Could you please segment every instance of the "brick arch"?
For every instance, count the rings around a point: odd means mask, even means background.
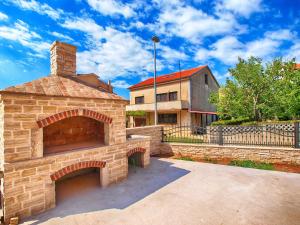
[[[85,162],[81,162],[70,165],[63,168],[50,175],[50,177],[52,181],[56,181],[63,177],[64,176],[68,174],[81,169],[97,167],[98,168],[104,168],[106,164],[106,162],[100,161],[83,161]]]
[[[128,157],[134,154],[135,153],[139,152],[140,153],[145,153],[146,151],[146,149],[141,147],[138,147],[134,148],[128,151],[127,153],[127,157]]]
[[[78,116],[82,116],[91,118],[101,122],[108,123],[112,123],[112,118],[109,117],[100,113],[91,110],[85,109],[75,109],[67,111],[66,111],[55,114],[43,119],[37,121],[38,127],[41,128],[45,127],[60,120],[65,119],[71,117]]]

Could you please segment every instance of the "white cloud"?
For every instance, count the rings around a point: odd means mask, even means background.
[[[236,64],[238,57],[247,58],[251,56],[259,57],[266,60],[280,52],[280,46],[287,41],[291,42],[294,36],[290,30],[282,29],[284,30],[279,30],[265,33],[263,38],[262,38],[244,43],[240,42],[235,36],[226,36],[220,39],[211,45],[210,45],[208,49],[204,48],[200,48],[195,55],[195,60],[207,60],[211,58],[217,59],[221,61],[225,64],[229,65]]]
[[[114,16],[115,15],[122,15],[126,18],[132,17],[135,13],[131,5],[127,4],[123,4],[122,2],[114,0],[87,0],[88,4],[95,10],[99,12],[104,15]]]
[[[74,39],[67,35],[62,34],[54,31],[55,32],[50,32],[48,33],[55,37],[65,40],[69,41],[73,41]]]
[[[45,3],[41,3],[37,1],[33,0],[6,0],[9,2],[24,10],[29,10],[37,12],[37,13],[42,15],[46,15],[55,20],[59,19],[62,14],[64,13],[63,10],[59,9],[53,9],[52,7]]]
[[[243,55],[244,53],[244,47],[242,43],[238,41],[236,37],[232,36],[227,36],[225,37],[218,40],[218,41],[211,45],[209,49],[206,49],[202,48],[197,51],[195,58],[197,60],[206,60],[209,58],[214,58],[218,59],[224,63],[229,65],[234,64],[237,60],[238,57]]]
[[[235,31],[239,31],[243,29],[242,28],[231,13],[223,13],[216,16],[212,15],[209,15],[201,10],[195,8],[191,6],[184,6],[181,2],[176,1],[171,5],[159,5],[163,8],[159,16],[157,25],[160,32],[170,36],[171,35],[182,37],[194,42],[201,40],[204,37],[225,34]]]
[[[233,12],[236,14],[244,16],[247,18],[253,13],[263,11],[262,0],[220,0],[218,4],[216,5],[216,9],[219,11],[228,10]]]
[[[220,74],[222,73],[220,73],[216,70],[214,70],[213,73],[214,77],[219,81],[221,81],[227,78],[231,77],[230,73],[228,72]]]
[[[112,82],[112,84],[113,87],[121,88],[125,89],[131,86],[132,85],[128,84],[125,80],[119,80]]]
[[[157,47],[162,51],[158,53],[160,54],[160,55],[166,62],[171,63],[178,62],[179,60],[183,61],[187,59],[188,59],[188,54],[187,56],[184,52],[173,49],[167,46],[162,45]]]
[[[97,24],[91,19],[74,18],[66,21],[61,25],[69,29],[83,31],[87,37],[87,41],[86,41],[88,49],[77,53],[78,61],[78,70],[81,72],[95,72],[99,74],[101,78],[114,80],[114,78],[129,75],[135,76],[144,74],[152,70],[152,52],[147,50],[147,47],[142,40],[131,33],[127,32],[122,32],[110,27],[104,28]]]
[[[50,46],[50,44],[41,40],[41,36],[35,32],[29,30],[29,26],[27,24],[20,20],[18,20],[18,21],[13,24],[15,25],[5,26],[0,26],[0,38],[17,42],[20,44],[33,50],[34,52],[39,53],[39,57],[44,56],[46,55],[42,54],[49,50]]]
[[[265,36],[271,39],[276,40],[291,40],[295,38],[296,38],[297,35],[289,30],[290,29],[282,29],[280,30],[268,32],[265,33]]]
[[[296,62],[299,63],[300,63],[300,41],[299,39],[296,41],[295,42],[288,51],[288,55],[287,56],[289,59],[296,58]]]
[[[0,13],[0,21],[3,20],[7,20],[8,18],[9,17],[5,14],[1,12]]]
[[[103,28],[97,24],[91,19],[87,18],[75,18],[73,19],[68,19],[62,24],[60,25],[62,26],[69,29],[74,30],[78,30],[84,32],[95,39],[98,40],[102,37],[103,37]]]

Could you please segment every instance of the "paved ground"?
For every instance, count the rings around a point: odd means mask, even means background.
[[[151,166],[146,169],[138,169],[135,174],[132,170],[128,180],[104,189],[94,187],[74,197],[65,199],[54,209],[33,218],[24,224],[68,224],[88,225],[92,224],[107,225],[196,225],[204,224],[209,225],[237,225],[241,224],[250,225],[300,225],[300,174],[296,174],[280,172],[249,169],[219,165],[183,161],[168,159],[160,159],[152,158]]]

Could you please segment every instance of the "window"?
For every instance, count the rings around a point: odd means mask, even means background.
[[[177,122],[177,115],[176,113],[174,114],[158,114],[158,123],[161,124],[176,124]]]
[[[160,94],[157,94],[157,102],[169,101],[168,100],[168,93],[164,93]]]
[[[177,100],[177,92],[170,92],[169,95],[169,101],[173,101]]]
[[[205,74],[205,84],[208,85],[208,76],[209,75]]]
[[[144,96],[138,96],[140,97],[135,97],[135,104],[144,104]]]

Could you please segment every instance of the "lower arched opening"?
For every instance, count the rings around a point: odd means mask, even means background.
[[[67,174],[59,179],[60,180],[55,181],[55,188],[56,204],[58,204],[66,200],[73,198],[77,196],[80,196],[88,192],[93,189],[98,188],[101,186],[101,168],[91,167],[93,168],[85,168],[71,172],[71,173]]]

